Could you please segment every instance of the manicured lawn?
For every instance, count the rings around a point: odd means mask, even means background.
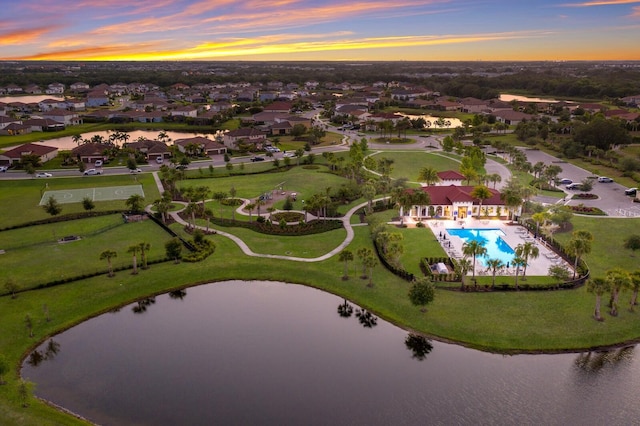
[[[142,174],[137,176],[137,182],[131,175],[99,176],[83,177],[9,180],[0,180],[0,229],[50,217],[39,204],[42,193],[46,189],[55,190],[141,184],[145,194],[145,202],[150,204],[160,196],[156,185],[151,174]],[[127,207],[124,200],[95,202],[95,211],[123,210]],[[62,214],[84,212],[83,205],[79,202],[62,205]]]
[[[121,215],[115,214],[106,216],[21,228],[0,233],[5,254],[0,256],[0,270],[5,271],[4,278],[11,278],[22,289],[32,288],[52,281],[107,271],[108,266],[105,260],[99,260],[100,253],[108,249],[117,251],[117,258],[112,259],[113,268],[126,267],[132,265],[132,255],[127,253],[129,246],[144,242],[150,243],[151,249],[146,253],[149,261],[165,258],[164,243],[172,237],[150,220],[139,222],[125,223]],[[79,236],[80,240],[63,243],[57,242],[61,237],[72,236]],[[137,262],[141,264],[140,255]]]
[[[396,152],[384,151],[373,155],[374,160],[378,160],[385,158],[393,160],[391,177],[395,179],[404,177],[412,181],[417,181],[420,170],[425,167],[432,167],[439,171],[454,170],[458,170],[460,166],[459,161],[436,154],[424,151],[408,151]]]

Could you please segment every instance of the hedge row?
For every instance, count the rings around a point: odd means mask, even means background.
[[[246,222],[229,219],[213,218],[212,223],[219,226],[228,227],[240,227],[252,230],[261,233],[271,235],[296,236],[316,234],[339,229],[343,227],[342,221],[334,220],[314,220],[299,224],[282,227],[277,224],[267,221],[261,223],[257,221]]]

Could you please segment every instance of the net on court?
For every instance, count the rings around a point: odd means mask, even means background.
[[[93,201],[102,201],[123,200],[127,199],[132,195],[136,194],[144,197],[144,193],[142,185],[127,185],[125,186],[120,186],[76,189],[54,190],[49,190],[44,193],[40,201],[39,205],[45,205],[49,197],[54,197],[57,202],[61,204],[76,203],[80,203],[86,196]]]

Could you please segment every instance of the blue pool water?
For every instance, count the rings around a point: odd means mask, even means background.
[[[483,257],[476,258],[485,264],[485,260],[492,259],[499,259],[505,264],[512,261],[514,257],[514,251],[502,238],[505,234],[502,230],[498,229],[476,228],[468,229],[446,229],[450,235],[459,237],[465,242],[472,240],[479,241],[487,250],[487,255]]]

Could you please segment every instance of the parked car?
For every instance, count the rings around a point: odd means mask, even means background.
[[[40,172],[36,174],[37,179],[38,178],[45,178],[52,177],[52,173]]]
[[[7,166],[0,166],[0,172],[5,172],[9,169],[8,168]]]
[[[263,158],[265,157],[255,156],[251,158],[251,161],[254,162],[262,161],[266,160]]]
[[[632,196],[636,196],[637,190],[637,188],[633,187],[635,188],[629,188],[625,190],[625,195]]]
[[[574,182],[570,179],[566,178],[563,178],[559,180],[560,185],[561,184],[566,185],[573,183]]]
[[[566,185],[566,189],[571,190],[580,190],[582,187],[583,186],[579,183],[573,183]]]
[[[163,164],[164,160],[164,158],[160,156],[156,157],[156,163],[161,164]]]
[[[103,165],[103,161],[101,160],[96,160],[94,164],[97,167],[101,167]]]
[[[608,177],[600,176],[602,177],[598,177],[598,182],[605,183],[610,183],[614,180]]]
[[[84,171],[84,175],[98,175],[102,174],[102,171],[94,168],[92,168]]]

